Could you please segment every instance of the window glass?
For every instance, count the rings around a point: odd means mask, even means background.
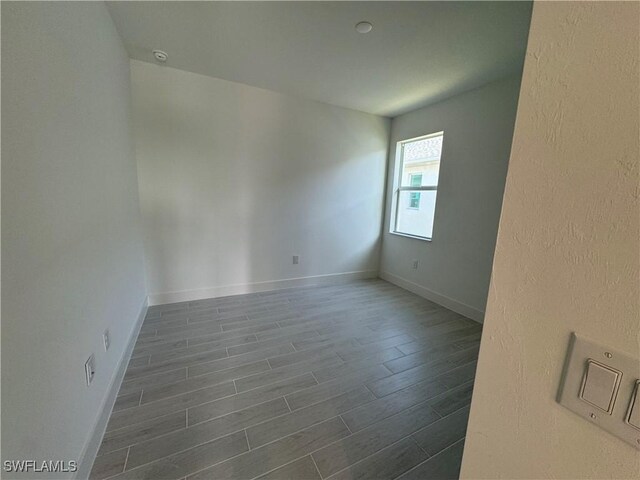
[[[435,134],[400,142],[399,155],[400,169],[395,201],[396,205],[395,216],[392,231],[395,232],[428,239],[432,239],[440,164],[443,141],[443,132]]]

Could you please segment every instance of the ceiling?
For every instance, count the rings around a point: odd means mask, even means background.
[[[531,2],[506,2],[108,2],[108,8],[132,58],[153,63],[152,49],[160,49],[169,53],[168,66],[371,113],[391,117],[437,101],[521,70],[526,46],[531,8]],[[358,34],[353,26],[362,19],[371,22],[374,27],[370,33]]]

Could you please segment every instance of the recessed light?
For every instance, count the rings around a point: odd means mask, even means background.
[[[167,61],[168,57],[167,53],[163,51],[159,50],[153,50],[153,55],[155,59],[159,62],[164,63]]]
[[[371,23],[364,21],[357,23],[355,26],[356,31],[359,33],[367,33],[371,31],[373,27]]]

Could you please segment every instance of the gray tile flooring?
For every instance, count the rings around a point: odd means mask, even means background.
[[[379,279],[336,286],[300,288],[151,307],[142,327],[91,475],[93,479],[348,479],[456,479],[459,472],[482,326],[453,312]]]

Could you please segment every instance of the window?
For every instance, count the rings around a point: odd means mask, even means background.
[[[392,221],[391,233],[403,234],[430,240],[432,237],[440,163],[443,139],[443,132],[433,134],[399,142],[397,152],[398,177],[396,182],[395,197],[395,215]]]

